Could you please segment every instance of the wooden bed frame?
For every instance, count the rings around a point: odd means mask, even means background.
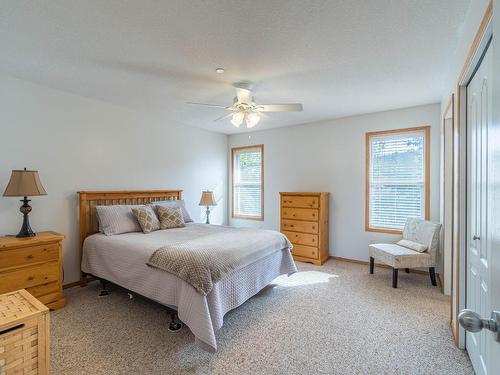
[[[79,217],[80,239],[80,247],[79,260],[81,265],[83,250],[83,245],[85,238],[98,232],[97,224],[95,221],[95,205],[117,205],[121,204],[134,205],[147,204],[154,201],[175,200],[180,200],[182,196],[182,190],[141,190],[139,191],[82,191],[78,192],[79,198]],[[81,271],[80,285],[85,286],[87,282],[87,275]]]

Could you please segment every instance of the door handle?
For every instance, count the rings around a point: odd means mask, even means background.
[[[482,319],[481,316],[474,311],[469,309],[462,309],[458,317],[460,324],[464,329],[470,332],[479,332],[483,329],[487,329],[495,333],[496,333],[496,341],[500,343],[500,311],[493,311],[490,319]]]
[[[472,239],[475,240],[480,240],[480,236],[474,235],[473,235]]]

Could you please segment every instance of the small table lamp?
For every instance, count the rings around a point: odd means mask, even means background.
[[[39,178],[38,171],[27,170],[24,167],[24,170],[13,170],[8,184],[3,196],[8,197],[25,197],[20,201],[24,203],[20,208],[20,210],[23,215],[23,224],[20,231],[16,237],[31,237],[36,235],[30,227],[28,215],[32,209],[29,204],[28,196],[36,196],[47,195],[47,194]]]
[[[216,203],[214,199],[213,192],[211,191],[203,191],[199,205],[202,206],[206,206],[206,224],[210,224],[209,218],[210,210],[210,206],[216,206]]]

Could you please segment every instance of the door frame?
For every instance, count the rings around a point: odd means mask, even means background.
[[[466,92],[468,83],[476,70],[481,58],[487,47],[493,34],[492,22],[493,10],[493,4],[490,0],[478,30],[476,34],[457,82],[456,92],[457,96],[456,115],[457,123],[454,136],[454,147],[457,151],[456,159],[456,173],[453,177],[456,188],[456,200],[454,204],[457,209],[456,224],[454,228],[453,252],[456,257],[454,273],[457,277],[456,282],[452,279],[452,319],[451,323],[455,344],[460,348],[465,349],[465,330],[459,326],[458,315],[461,309],[465,309],[466,297],[467,267],[466,231],[467,183],[467,138],[466,140],[467,130]]]
[[[440,217],[443,228],[441,235],[440,246],[439,269],[438,277],[440,282],[442,293],[445,293],[445,282],[449,272],[450,277],[450,283],[453,284],[453,262],[454,218],[454,181],[453,177],[455,173],[454,163],[455,157],[455,145],[454,141],[455,127],[455,115],[454,94],[452,94],[445,109],[442,118],[441,135],[441,190],[440,209],[441,213]],[[444,240],[446,235],[444,225],[446,217],[445,208],[445,194],[449,183],[451,186],[451,215],[450,219],[451,243],[451,258],[449,268],[445,270],[444,260],[445,244]],[[451,182],[447,182],[445,178],[446,174],[446,165],[449,158],[451,158],[451,174],[452,178]],[[451,127],[451,138],[447,140],[447,120],[450,120],[449,127]],[[452,301],[450,299],[450,328],[453,320]],[[446,145],[450,142],[451,152],[447,156],[446,149]],[[449,295],[451,296],[453,292],[450,284]]]

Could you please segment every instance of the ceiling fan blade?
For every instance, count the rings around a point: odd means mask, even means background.
[[[302,104],[298,103],[292,103],[288,104],[258,104],[256,110],[262,112],[282,112],[299,111],[299,112],[303,110],[303,108]]]
[[[218,118],[213,121],[215,122],[220,121],[230,117],[233,115],[232,111],[231,113],[225,115]]]
[[[229,107],[225,106],[212,104],[202,103],[190,102],[186,102],[186,104],[197,105],[211,107],[216,108],[229,109]]]
[[[251,91],[247,89],[237,87],[236,89],[236,93],[238,100],[238,102],[243,103],[250,104],[252,101],[252,91]]]

